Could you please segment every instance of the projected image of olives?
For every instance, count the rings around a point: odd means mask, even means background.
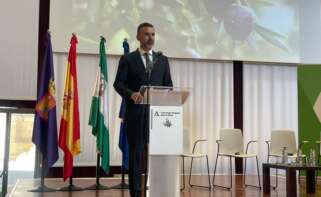
[[[104,34],[108,41],[108,53],[115,54],[122,54],[122,40],[127,37],[132,49],[137,48],[136,33],[136,26],[142,22],[151,22],[156,28],[156,50],[160,50],[170,57],[216,59],[294,62],[299,62],[299,25],[298,6],[296,1],[285,0],[169,0],[70,0],[70,8],[68,13],[67,1],[57,0],[52,2],[52,8],[51,25],[57,35],[53,40],[69,36],[70,32],[76,32],[79,37],[79,52],[97,53],[98,37]],[[58,43],[54,49],[62,52],[65,47]]]

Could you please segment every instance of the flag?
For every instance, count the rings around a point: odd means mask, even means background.
[[[129,147],[127,139],[126,131],[126,127],[125,120],[124,122],[125,116],[126,104],[124,100],[122,100],[122,101],[119,113],[119,117],[121,120],[120,130],[119,137],[119,143],[118,145],[122,153],[122,165],[124,169],[128,170],[129,156]]]
[[[59,147],[63,150],[64,154],[64,170],[63,172],[64,182],[67,178],[72,176],[73,160],[73,156],[74,156],[80,153],[80,134],[79,117],[78,94],[77,83],[76,60],[76,49],[77,39],[75,35],[73,35],[70,44],[71,44],[69,52],[66,72],[66,76],[64,90],[63,106],[61,119],[60,123],[59,142]]]
[[[47,32],[47,42],[43,61],[37,98],[37,102],[35,108],[35,114],[33,131],[32,140],[33,142],[41,153],[44,159],[43,167],[46,168],[47,173],[48,168],[53,166],[53,165],[58,159],[57,124],[56,110],[55,91],[54,72],[52,50],[50,34]]]
[[[126,104],[123,98],[122,100],[119,113],[119,117],[121,120],[120,130],[119,137],[119,143],[118,145],[122,153],[122,165],[124,169],[128,170],[129,156],[129,147],[127,139],[126,129],[126,125],[124,120],[125,118]],[[123,43],[124,53],[124,54],[128,54],[130,52],[130,48],[126,38],[125,38]]]
[[[109,153],[109,138],[108,115],[108,84],[107,65],[105,47],[105,42],[106,42],[105,38],[101,37],[99,55],[100,53],[99,65],[92,99],[90,115],[89,119],[89,123],[92,127],[92,133],[96,138],[96,144],[97,150],[100,155],[101,159],[101,166],[106,173],[110,172],[109,171],[109,160],[110,162]]]

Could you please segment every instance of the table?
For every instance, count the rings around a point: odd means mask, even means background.
[[[286,171],[286,196],[289,197],[297,196],[296,171],[299,170],[305,170],[306,172],[306,192],[309,193],[315,193],[315,171],[321,169],[321,166],[311,166],[295,164],[288,164],[268,163],[263,163],[263,191],[266,195],[270,193],[270,170],[271,168],[278,169],[282,169]]]

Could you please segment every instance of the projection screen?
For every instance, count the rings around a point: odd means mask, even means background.
[[[149,22],[155,25],[156,31],[156,43],[155,50],[163,51],[168,57],[211,59],[238,60],[276,62],[300,62],[299,29],[299,3],[295,0],[178,0],[73,0],[66,1],[61,0],[51,1],[50,27],[52,34],[54,51],[65,53],[68,49],[70,36],[73,32],[77,34],[79,39],[78,52],[83,53],[98,53],[98,42],[101,35],[107,38],[108,54],[122,54],[122,40],[127,37],[132,50],[138,46],[136,39],[136,29],[138,24],[142,22]]]

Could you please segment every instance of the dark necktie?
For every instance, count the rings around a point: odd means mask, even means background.
[[[148,53],[144,53],[145,58],[146,62],[146,71],[148,74],[148,82],[150,80],[151,74],[153,68],[153,64],[152,61],[151,61]]]

